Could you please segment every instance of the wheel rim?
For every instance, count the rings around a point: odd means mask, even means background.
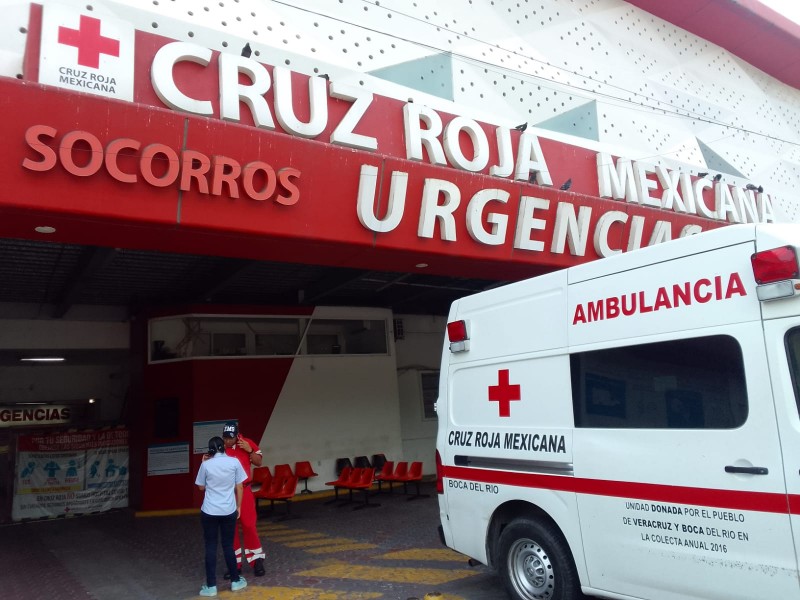
[[[527,600],[548,600],[554,597],[554,571],[553,566],[548,555],[542,547],[532,540],[523,538],[515,541],[509,550],[508,557],[508,570],[513,587],[519,596]]]

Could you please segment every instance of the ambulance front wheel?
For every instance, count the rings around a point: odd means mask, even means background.
[[[521,518],[513,521],[503,530],[499,540],[499,571],[510,598],[517,600],[574,600],[583,597],[580,590],[580,584],[571,554],[562,536],[549,525],[530,519]]]

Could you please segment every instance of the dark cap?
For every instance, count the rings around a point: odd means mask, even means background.
[[[235,422],[229,422],[224,425],[223,430],[223,437],[231,438],[238,436],[238,424]]]

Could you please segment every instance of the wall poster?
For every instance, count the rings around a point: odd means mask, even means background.
[[[27,519],[99,512],[128,506],[129,458],[129,431],[123,428],[65,432],[18,436],[17,459],[12,514],[12,521]]]

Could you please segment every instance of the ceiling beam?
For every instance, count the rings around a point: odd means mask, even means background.
[[[203,284],[200,289],[195,289],[188,293],[193,301],[201,303],[213,301],[214,297],[236,281],[236,279],[258,265],[258,261],[239,259],[228,259],[215,269],[206,277],[203,280]]]
[[[298,303],[303,304],[316,304],[320,299],[348,286],[349,284],[361,280],[368,271],[358,271],[351,269],[337,270],[330,270],[331,274],[309,286],[297,290]]]
[[[56,298],[52,316],[57,319],[62,318],[90,284],[95,275],[100,272],[113,261],[117,253],[117,249],[91,246],[84,246],[71,275],[68,278],[66,284]]]

